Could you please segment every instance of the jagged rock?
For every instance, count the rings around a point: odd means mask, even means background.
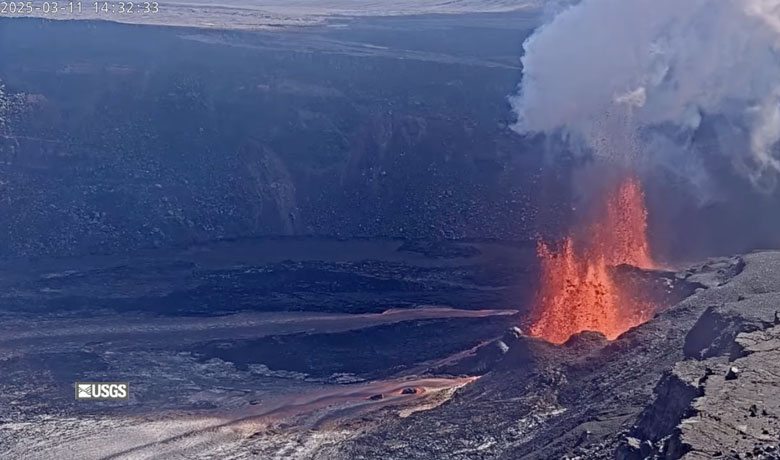
[[[774,324],[780,292],[780,252],[767,252],[710,262],[673,277],[677,280],[691,280],[707,286],[667,310],[658,313],[651,321],[629,331],[611,343],[592,333],[577,334],[565,345],[555,345],[519,334],[505,334],[501,341],[510,347],[498,363],[479,380],[460,390],[447,404],[412,419],[385,423],[373,443],[363,437],[350,442],[338,459],[396,457],[406,459],[446,458],[456,460],[493,460],[576,458],[580,460],[701,459],[720,453],[721,458],[772,458],[764,445],[776,445],[780,435],[780,378],[780,326]],[[381,448],[388,443],[405,446],[402,456]],[[740,369],[738,380],[725,380],[731,366]],[[482,450],[472,448],[452,449],[453,445],[484,446]]]
[[[687,281],[700,284],[708,288],[712,288],[720,286],[740,273],[743,269],[745,265],[744,259],[737,257],[722,259],[712,259],[704,263],[685,271],[677,274]]]
[[[641,447],[641,442],[639,439],[632,437],[628,436],[625,441],[628,447],[636,451],[638,453]]]
[[[739,333],[757,331],[774,324],[775,307],[780,301],[780,292],[768,292],[749,297],[742,301],[728,302],[721,305],[709,307],[688,335],[684,348],[687,357],[700,359],[725,354],[735,358],[739,353],[739,349],[734,340]]]
[[[780,326],[773,326],[759,331],[739,333],[734,340],[741,351],[741,357],[734,360],[733,365],[726,366],[720,363],[721,357],[716,356],[707,360],[713,368],[724,370],[712,374],[702,382],[702,396],[694,401],[687,417],[681,422],[678,443],[687,447],[692,452],[710,452],[713,446],[733,448],[748,458],[751,453],[756,459],[755,448],[780,439],[780,397],[780,380],[775,376],[780,375]],[[738,379],[727,379],[728,372],[739,369]]]
[[[655,400],[641,415],[638,422],[631,431],[631,437],[650,440],[652,444],[661,441],[664,449],[677,448],[664,443],[674,436],[682,419],[686,416],[693,401],[702,395],[702,375],[707,376],[707,369],[703,363],[686,361],[679,363],[663,377],[655,389]],[[635,458],[631,449],[622,446],[618,449],[617,458],[626,460]],[[639,458],[645,458],[650,452],[644,452]],[[649,450],[653,450],[652,446]]]
[[[728,370],[725,377],[726,380],[736,380],[739,376],[739,372],[740,374],[739,368],[733,366],[728,369]]]
[[[649,458],[653,450],[653,444],[646,440],[642,441],[634,437],[628,436],[623,441],[618,449],[615,458],[619,460],[641,460]]]
[[[568,348],[572,348],[584,352],[587,350],[593,350],[602,348],[608,344],[608,341],[603,333],[591,331],[584,331],[574,335],[563,345]]]
[[[504,334],[501,340],[510,346],[514,343],[520,340],[524,335],[523,331],[517,327],[512,327]]]
[[[503,357],[510,350],[510,346],[506,343],[516,343],[519,339],[514,337],[514,332],[510,330],[502,339],[494,340],[477,348],[472,354],[468,354],[458,359],[435,368],[435,373],[458,375],[466,374],[471,375],[480,375],[492,369]]]

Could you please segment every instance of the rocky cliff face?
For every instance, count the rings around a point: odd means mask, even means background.
[[[776,255],[758,254],[749,257],[766,277],[753,278],[751,284],[752,295],[738,295],[737,300],[708,307],[688,334],[683,348],[687,359],[677,363],[655,389],[656,400],[644,413],[619,451],[619,458],[708,458],[712,457],[741,458],[778,458],[780,454],[780,377],[780,334],[780,299],[771,278],[779,275]],[[636,450],[637,439],[645,440]]]
[[[7,236],[0,248],[0,257],[117,253],[144,247],[170,247],[211,240],[274,235],[312,235],[345,238],[387,237],[413,239],[498,238],[516,240],[530,238],[535,222],[539,170],[543,158],[533,140],[523,140],[508,128],[512,116],[505,96],[515,89],[519,70],[516,56],[531,24],[498,18],[503,28],[476,28],[461,18],[425,27],[399,19],[375,26],[237,35],[147,27],[141,32],[131,26],[21,20],[0,23],[0,76],[9,96],[25,105],[8,116],[12,131],[0,126],[0,230]],[[470,39],[458,44],[434,32],[441,26],[459,30],[461,20]],[[11,44],[24,41],[26,52]]]
[[[344,445],[338,458],[377,458],[382,455],[400,459],[444,458],[459,459],[628,459],[780,458],[780,301],[780,253],[768,252],[709,262],[677,274],[677,282],[698,285],[697,292],[658,315],[654,319],[611,342],[594,333],[582,333],[559,347],[513,332],[500,339],[505,348],[494,345],[471,360],[483,368],[487,357],[501,355],[479,381],[459,391],[451,401],[435,410],[384,423]]]

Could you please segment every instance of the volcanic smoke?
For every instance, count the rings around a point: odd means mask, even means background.
[[[648,320],[653,310],[648,302],[635,293],[617,283],[613,275],[614,267],[623,264],[644,268],[654,268],[647,238],[647,214],[641,182],[631,175],[609,191],[596,222],[585,229],[584,234],[571,235],[562,242],[560,248],[556,250],[543,241],[538,242],[537,252],[541,263],[541,276],[537,299],[538,317],[530,331],[531,335],[556,343],[563,343],[575,334],[584,331],[599,331],[611,340],[617,338],[623,332]]]
[[[711,179],[713,156],[721,155],[761,190],[771,192],[780,181],[780,0],[549,0],[550,19],[525,41],[522,60],[523,76],[516,94],[510,98],[518,119],[513,128],[522,134],[564,135],[575,151],[613,159],[627,160],[633,170],[661,168],[689,182],[702,192],[719,189]],[[704,134],[712,139],[703,146],[697,140]],[[633,143],[631,150],[624,147],[626,139]]]

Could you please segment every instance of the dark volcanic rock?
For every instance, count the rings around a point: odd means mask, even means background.
[[[480,254],[480,250],[473,246],[458,244],[456,242],[446,241],[414,240],[405,242],[397,250],[407,252],[418,253],[435,258],[451,258],[472,257]]]
[[[521,350],[524,346],[521,342],[527,339],[519,328],[514,327],[509,330],[499,339],[481,345],[467,353],[446,362],[442,365],[433,369],[433,373],[438,374],[461,375],[481,375],[492,369],[503,360],[505,354],[513,347],[517,350]]]
[[[607,343],[606,337],[600,332],[588,331],[584,331],[574,335],[564,344],[567,348],[571,348],[583,352],[599,349],[603,348]]]
[[[467,237],[528,238],[535,230],[538,210],[534,200],[542,158],[535,139],[521,137],[508,128],[506,96],[517,89],[517,57],[524,37],[533,31],[530,21],[506,18],[506,27],[484,29],[462,20],[470,39],[462,41],[412,28],[387,32],[403,23],[336,32],[327,26],[304,33],[280,31],[225,36],[219,31],[197,31],[205,42],[169,28],[137,28],[108,22],[83,23],[0,18],[0,76],[8,95],[38,101],[0,127],[0,148],[2,257],[29,257],[128,252],[147,247],[168,247],[235,237],[289,235],[417,238],[447,240]],[[409,42],[429,42],[434,36],[448,59],[407,59]],[[382,52],[345,52],[355,44],[373,41],[383,41]],[[479,65],[465,65],[457,56],[473,47],[479,42]],[[454,248],[416,247],[424,252],[449,257]],[[561,205],[545,211],[552,218],[566,209],[564,199]],[[26,43],[25,52],[13,45],[16,41]]]
[[[741,352],[735,340],[740,333],[761,330],[775,324],[774,320],[776,312],[780,309],[780,293],[772,292],[753,295],[747,298],[743,296],[740,300],[708,308],[688,335],[684,349],[687,357],[703,358],[727,354],[735,354]]]
[[[780,290],[780,252],[766,252],[738,258],[713,260],[673,276],[699,286],[694,294],[610,343],[596,333],[581,333],[560,347],[516,333],[507,334],[499,341],[509,347],[500,360],[482,378],[459,391],[447,404],[405,419],[385,419],[373,429],[340,446],[339,453],[328,458],[461,459],[636,459],[777,458],[780,421],[780,325],[774,324]],[[727,380],[730,367],[739,367],[739,379]]]
[[[265,337],[251,340],[222,340],[206,343],[195,348],[194,352],[204,361],[216,358],[232,363],[242,370],[256,366],[265,366],[274,371],[287,371],[305,374],[313,378],[324,379],[333,379],[346,374],[353,374],[363,378],[381,378],[425,362],[444,358],[457,352],[464,346],[472,347],[480,342],[499,335],[508,320],[499,317],[470,319],[466,321],[457,319],[445,319],[410,321],[336,333],[325,333],[315,334],[305,333]],[[404,337],[400,347],[397,343],[399,337]]]
[[[775,458],[763,456],[766,446],[778,446],[780,438],[780,327],[774,326],[763,330],[738,334],[735,341],[742,350],[743,357],[735,359],[732,363],[723,363],[722,357],[713,357],[703,362],[714,370],[711,374],[702,376],[702,397],[697,399],[691,404],[688,416],[681,421],[679,433],[669,443],[684,446],[689,452],[710,455],[717,451],[740,453],[746,459],[752,454],[756,458]],[[739,378],[727,379],[731,367],[739,368]]]
[[[621,460],[631,460],[637,458],[647,458],[649,453],[646,448],[640,457],[636,457],[637,451],[629,440],[633,439],[642,439],[648,441],[652,445],[675,434],[680,421],[690,412],[690,406],[695,399],[703,396],[702,379],[701,374],[707,375],[708,369],[699,369],[695,366],[702,363],[693,363],[692,367],[686,362],[677,365],[664,375],[654,391],[655,395],[655,400],[642,414],[637,425],[618,450],[616,457]]]

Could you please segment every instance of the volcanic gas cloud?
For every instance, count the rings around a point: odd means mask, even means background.
[[[542,241],[538,242],[538,254],[541,264],[541,277],[537,299],[538,317],[531,329],[531,335],[543,338],[553,343],[563,343],[574,334],[586,330],[602,332],[608,339],[613,339],[630,328],[647,321],[652,313],[652,306],[638,295],[617,283],[613,275],[614,267],[625,263],[642,268],[653,268],[647,237],[647,214],[641,184],[637,178],[630,176],[608,191],[602,207],[596,211],[596,221],[563,241],[557,250]]]
[[[780,181],[780,0],[551,0],[546,2],[547,20],[523,43],[523,76],[516,93],[510,99],[518,121],[512,126],[518,133],[551,139],[549,154],[588,159],[589,164],[610,170],[635,171],[643,177],[675,177],[673,183],[687,183],[702,203],[721,198],[719,182],[741,176],[758,189],[773,194]],[[646,319],[651,309],[618,285],[612,266],[623,263],[652,268],[646,237],[646,214],[641,186],[636,178],[624,179],[604,194],[591,190],[600,183],[576,170],[573,178],[578,189],[606,204],[603,211],[586,217],[590,223],[571,233],[571,237],[555,247],[539,242],[542,277],[538,300],[540,309],[531,333],[555,342],[563,342],[572,334],[585,329],[598,330],[612,338]]]

